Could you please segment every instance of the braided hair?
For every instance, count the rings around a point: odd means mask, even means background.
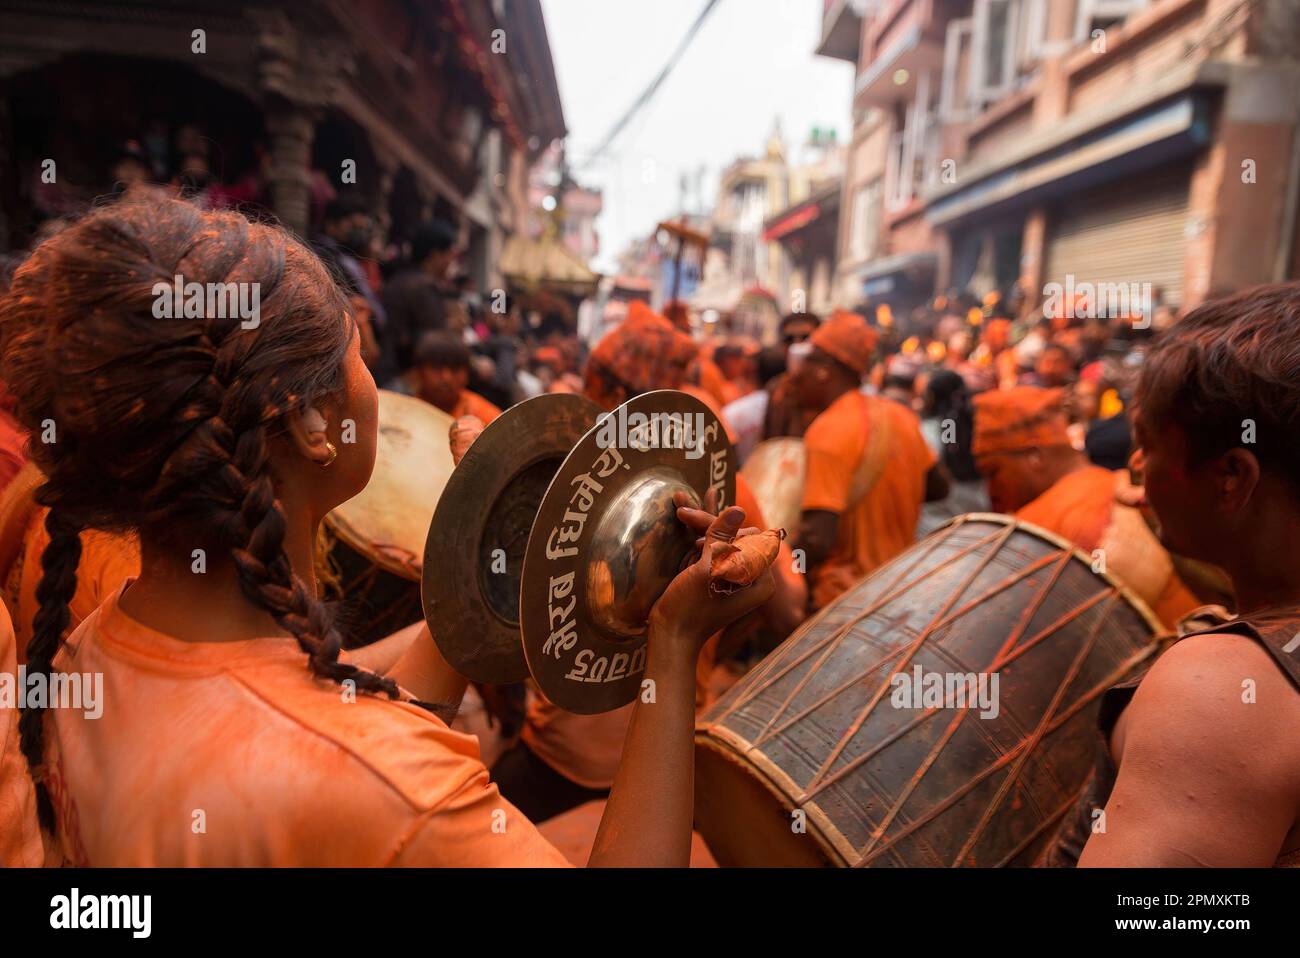
[[[51,539],[44,552],[27,663],[31,672],[50,673],[68,623],[84,529],[131,532],[165,543],[198,543],[230,554],[244,598],[264,610],[300,644],[313,674],[366,691],[398,695],[394,681],[339,661],[342,637],[328,608],[292,569],[284,547],[286,522],[269,470],[269,441],[283,426],[285,415],[343,387],[343,362],[353,334],[343,297],[316,257],[285,230],[228,212],[204,212],[182,201],[151,194],[131,196],[86,217],[41,244],[15,274],[12,288],[0,302],[0,376],[16,397],[16,416],[31,433],[30,455],[47,478],[35,498],[50,509],[45,523]],[[237,316],[156,316],[154,285],[171,285],[179,275],[186,283],[259,283],[260,320],[249,329]],[[43,779],[43,715],[34,707],[20,717],[20,743],[36,785],[40,822],[53,832],[56,816]]]

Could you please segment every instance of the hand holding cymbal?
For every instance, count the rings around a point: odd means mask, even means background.
[[[687,635],[695,641],[697,649],[710,636],[759,606],[769,598],[774,588],[769,559],[765,566],[761,561],[753,566],[754,574],[749,583],[737,586],[728,593],[714,590],[714,573],[720,569],[717,557],[733,555],[736,551],[735,542],[742,539],[743,509],[732,506],[715,517],[705,511],[684,506],[675,496],[678,507],[678,516],[688,526],[698,531],[702,520],[708,519],[703,548],[698,558],[675,577],[650,613],[651,632]]]

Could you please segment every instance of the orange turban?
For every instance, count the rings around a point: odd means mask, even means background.
[[[677,329],[664,317],[653,312],[644,302],[635,301],[630,304],[625,320],[597,342],[588,360],[585,376],[585,393],[604,408],[612,408],[619,400],[620,386],[625,394],[623,400],[643,392],[659,389],[678,389],[686,380],[688,371],[699,351],[693,339]]]
[[[809,343],[862,376],[870,367],[879,334],[858,314],[836,309],[830,317],[816,328],[810,338]]]
[[[1062,390],[1027,386],[1018,386],[1009,389],[987,391],[974,396],[975,409],[972,454],[976,456],[1023,451],[1030,448],[1069,445],[1066,416],[1062,407]]]

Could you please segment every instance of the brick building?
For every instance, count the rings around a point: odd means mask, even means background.
[[[1019,283],[1033,309],[1050,283],[1147,284],[1156,303],[1184,309],[1218,293],[1300,274],[1296,211],[1300,174],[1300,3],[1276,0],[824,0],[821,54],[855,62],[854,128],[842,197],[837,293],[848,304],[869,296],[905,309],[944,289],[962,288],[980,295]]]

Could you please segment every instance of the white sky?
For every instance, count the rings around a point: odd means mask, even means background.
[[[712,208],[719,172],[737,157],[760,155],[778,117],[791,155],[814,127],[835,128],[842,144],[849,139],[853,65],[813,55],[820,36],[821,0],[721,0],[652,101],[628,125],[597,164],[583,167],[585,159],[662,67],[704,5],[705,0],[541,0],[569,133],[567,154],[577,181],[604,191],[604,209],[596,224],[602,247],[594,268],[613,273],[617,254],[634,238],[648,235],[657,221],[679,210],[679,173],[690,173],[686,206],[694,213]],[[704,209],[695,198],[694,177],[701,164],[706,168],[702,186]]]

